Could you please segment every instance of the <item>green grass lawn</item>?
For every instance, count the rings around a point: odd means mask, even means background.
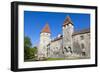
[[[86,58],[82,57],[84,58],[80,57],[69,57],[67,58],[47,58],[44,60],[40,60],[30,59],[24,60],[24,62],[28,62],[37,61],[50,61],[63,60],[75,60],[84,59],[88,59],[90,58]]]
[[[24,60],[24,62],[28,62],[37,61],[34,59],[26,59],[28,60]]]
[[[58,60],[74,60],[85,59],[90,59],[88,58],[84,58],[78,57],[75,57],[71,58],[48,58],[47,61]]]
[[[52,60],[50,61],[55,60],[65,60],[65,58],[48,58],[47,61],[49,61]]]

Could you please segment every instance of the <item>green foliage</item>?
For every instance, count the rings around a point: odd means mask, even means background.
[[[32,52],[34,53],[34,57],[36,53],[37,55],[37,47],[33,47],[32,50]]]
[[[34,47],[30,49],[30,57],[33,58],[31,59],[36,58],[37,52],[37,47]]]
[[[24,61],[33,60],[35,60],[37,52],[37,47],[32,47],[34,48],[31,47],[32,45],[31,41],[29,37],[24,37]]]
[[[31,41],[29,37],[24,37],[24,48],[30,48],[32,45]]]

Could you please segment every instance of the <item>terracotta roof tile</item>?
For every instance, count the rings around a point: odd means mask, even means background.
[[[73,24],[70,17],[68,16],[67,16],[64,22],[63,26],[64,26],[70,23]]]
[[[50,29],[48,24],[47,23],[41,32],[43,32],[50,33]]]

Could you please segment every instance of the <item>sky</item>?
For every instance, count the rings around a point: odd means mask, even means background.
[[[46,24],[47,23],[48,23],[50,28],[51,34],[51,38],[55,38],[58,34],[62,34],[62,26],[66,17],[69,16],[74,25],[74,29],[77,30],[85,29],[86,28],[90,28],[90,14],[75,13],[65,13],[51,12],[43,12],[29,11],[24,11],[24,36],[28,36],[31,40],[32,44],[32,46],[37,46],[39,43],[41,29],[42,30]]]

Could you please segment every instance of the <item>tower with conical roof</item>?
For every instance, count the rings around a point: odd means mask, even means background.
[[[63,46],[64,54],[67,55],[71,55],[72,51],[73,52],[72,39],[72,35],[74,31],[74,27],[70,17],[68,15],[65,20],[63,26],[63,30],[62,28],[63,32]]]
[[[42,30],[40,34],[40,43],[38,51],[38,57],[41,58],[47,58],[47,45],[50,43],[51,39],[50,37],[51,35],[50,29],[48,24],[48,22]]]

